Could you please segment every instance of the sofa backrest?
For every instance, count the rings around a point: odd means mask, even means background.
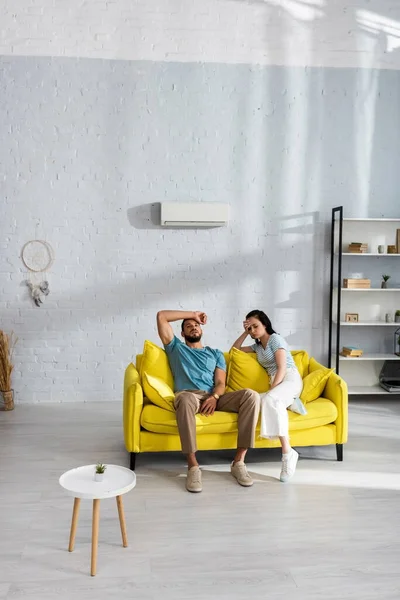
[[[301,374],[303,378],[311,371],[317,368],[321,368],[315,360],[311,358],[311,363],[307,352],[303,350],[295,350],[290,352],[294,358],[298,367],[300,362],[303,368],[303,372]],[[138,354],[136,357],[136,368],[139,373],[141,372],[141,366],[143,354]],[[229,352],[224,352],[224,356],[226,361],[227,369],[229,365]],[[313,366],[317,364],[319,366]]]

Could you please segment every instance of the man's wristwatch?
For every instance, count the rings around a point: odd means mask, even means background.
[[[217,393],[213,393],[212,396],[218,401],[220,397]]]

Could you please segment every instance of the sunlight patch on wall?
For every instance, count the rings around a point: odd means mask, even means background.
[[[357,10],[357,21],[362,29],[375,37],[378,42],[384,37],[386,36],[385,43],[386,47],[385,52],[390,53],[400,48],[400,22],[367,10]]]

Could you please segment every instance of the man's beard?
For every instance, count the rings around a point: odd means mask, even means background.
[[[189,342],[190,343],[196,343],[200,341],[202,336],[202,334],[198,334],[196,335],[191,336],[189,335],[185,335],[185,340]]]

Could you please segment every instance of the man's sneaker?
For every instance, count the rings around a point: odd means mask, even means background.
[[[291,449],[289,453],[282,455],[282,466],[280,476],[280,481],[285,482],[289,481],[293,476],[295,472],[298,459],[299,455],[294,449]]]
[[[195,466],[188,469],[186,484],[186,489],[190,492],[198,493],[202,491],[202,477],[200,468],[197,466]]]
[[[249,487],[253,485],[253,481],[247,471],[246,465],[243,461],[239,461],[231,463],[231,474],[237,481],[240,485],[245,487]]]

